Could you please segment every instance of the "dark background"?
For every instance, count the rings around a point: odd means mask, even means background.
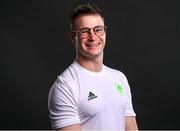
[[[180,115],[180,47],[179,45],[180,41],[180,1],[171,0],[167,1],[141,1],[97,0],[91,1],[84,0],[80,1],[70,0],[63,1],[59,0],[24,1],[20,0],[0,0],[0,37],[0,94],[0,129],[51,129],[47,108],[48,94],[50,88],[58,75],[74,60],[75,52],[73,45],[68,38],[68,16],[71,10],[77,5],[82,2],[94,2],[101,8],[105,15],[107,28],[107,45],[105,51],[105,56],[104,63],[109,66],[120,70],[126,74],[132,91],[134,107],[137,115],[137,121],[140,129],[180,129],[179,119]]]

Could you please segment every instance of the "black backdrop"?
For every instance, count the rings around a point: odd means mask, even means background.
[[[134,108],[136,112],[138,124],[140,129],[180,129],[179,119],[180,117],[180,74],[180,48],[179,44],[180,36],[180,19],[179,1],[127,1],[93,0],[103,11],[106,19],[107,31],[107,45],[105,51],[105,56],[104,63],[109,66],[120,70],[125,73],[128,78],[131,87],[133,98]],[[82,2],[93,2],[85,0],[80,1],[66,0],[67,1],[57,0],[26,1],[16,0],[1,0],[0,5],[0,13],[1,17],[0,26],[1,40],[0,45],[0,58],[1,62],[0,67],[0,106],[0,129],[51,129],[48,117],[47,103],[49,90],[56,78],[74,59],[75,55],[75,51],[73,46],[69,40],[67,35],[68,29],[68,15],[72,8]]]

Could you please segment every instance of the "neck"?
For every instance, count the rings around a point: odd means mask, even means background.
[[[93,59],[89,59],[82,57],[78,57],[76,58],[76,62],[82,66],[83,67],[90,71],[94,72],[98,72],[102,71],[103,63],[103,56],[98,58],[91,60]]]

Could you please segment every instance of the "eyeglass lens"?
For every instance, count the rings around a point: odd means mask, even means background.
[[[106,27],[101,25],[97,26],[96,26],[93,28],[87,28],[89,27],[85,28],[79,29],[78,34],[79,37],[84,38],[89,36],[91,31],[91,29],[93,29],[94,34],[98,36],[100,36],[104,34],[105,32]]]

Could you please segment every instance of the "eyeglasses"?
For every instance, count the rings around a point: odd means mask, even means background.
[[[102,36],[105,32],[107,27],[102,25],[97,25],[99,26],[95,26],[94,28],[87,28],[89,27],[82,28],[78,30],[77,31],[78,37],[81,38],[85,38],[89,36],[91,32],[91,29],[93,29],[94,34],[98,36]]]

